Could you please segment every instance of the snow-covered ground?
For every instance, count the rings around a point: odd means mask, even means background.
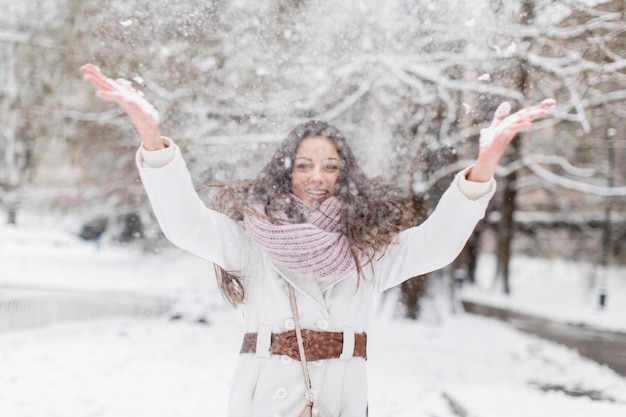
[[[502,291],[494,289],[493,278],[495,274],[495,257],[486,255],[480,258],[478,266],[476,287],[465,287],[462,295],[463,299],[489,305],[510,309],[559,322],[592,327],[607,330],[626,333],[626,268],[614,266],[606,268],[585,263],[572,261],[518,257],[512,260],[511,295],[505,296]],[[600,307],[600,292],[605,293],[605,305]]]
[[[213,282],[211,265],[170,247],[155,253],[105,244],[100,250],[67,234],[49,229],[0,226],[0,301],[44,288],[67,289],[104,294],[129,294],[177,301],[173,312],[183,316],[183,320],[171,320],[167,317],[116,317],[59,323],[45,327],[0,333],[0,416],[5,417],[162,417],[225,416],[230,380],[240,343],[239,313],[222,301]],[[482,417],[615,417],[626,415],[626,379],[565,347],[517,331],[502,322],[463,314],[451,314],[444,297],[429,299],[422,320],[415,322],[391,317],[395,302],[393,293],[380,300],[369,336],[368,359],[371,417],[451,417],[459,415]],[[585,322],[613,329],[626,329],[626,286],[624,269],[613,269],[609,280],[607,309],[598,311],[588,280],[592,267],[574,263],[516,259],[513,265],[513,296],[506,299],[490,291],[493,260],[486,256],[481,259],[479,289],[465,290],[464,296],[565,321]],[[588,392],[594,397],[569,395],[564,392]]]

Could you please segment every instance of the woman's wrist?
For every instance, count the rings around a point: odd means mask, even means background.
[[[149,151],[155,151],[163,149],[168,146],[160,134],[158,128],[156,131],[148,135],[142,135],[142,143],[143,148]]]
[[[478,182],[486,182],[490,181],[493,177],[495,173],[495,166],[489,166],[483,163],[479,160],[470,170],[466,177],[467,181]]]
[[[144,142],[143,141],[142,146],[144,150],[152,152],[162,150],[169,147],[169,143],[164,140],[164,139],[160,138],[159,141],[159,145],[152,143],[148,143]]]
[[[142,144],[139,150],[140,160],[140,165],[144,167],[155,168],[160,168],[166,166],[174,159],[175,153],[175,144],[171,139],[164,137],[160,138],[164,148],[157,150],[149,150]]]
[[[472,181],[468,179],[469,174],[474,166],[470,166],[457,175],[457,185],[463,195],[470,200],[474,201],[490,193],[495,185],[493,178],[486,182]]]

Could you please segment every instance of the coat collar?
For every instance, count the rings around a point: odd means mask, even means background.
[[[352,272],[336,277],[330,277],[320,282],[319,282],[313,277],[284,269],[272,263],[274,270],[284,279],[292,285],[295,289],[303,294],[316,304],[320,309],[326,313],[328,313],[328,309],[323,294],[323,292],[352,274]]]

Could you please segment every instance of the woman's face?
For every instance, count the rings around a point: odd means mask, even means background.
[[[292,192],[307,205],[311,207],[317,207],[324,200],[334,195],[340,167],[338,151],[332,141],[326,137],[308,137],[301,142],[297,150],[292,172]]]

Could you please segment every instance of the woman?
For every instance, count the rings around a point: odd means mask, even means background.
[[[529,126],[534,119],[545,115],[554,102],[550,100],[510,115],[507,105],[499,106],[491,127],[482,132],[480,152],[475,164],[457,175],[430,217],[420,226],[407,228],[406,216],[399,204],[386,198],[384,193],[361,171],[341,132],[326,123],[313,121],[297,127],[291,132],[256,179],[221,189],[214,210],[208,209],[197,196],[179,149],[171,140],[161,136],[155,109],[123,80],[112,81],[103,76],[95,66],[88,64],[82,67],[86,79],[98,88],[97,95],[118,104],[130,117],[142,139],[136,159],[141,178],[164,234],[176,245],[210,261],[217,266],[221,289],[230,301],[241,306],[245,319],[245,337],[232,385],[229,416],[296,416],[305,403],[303,377],[296,344],[293,337],[294,321],[287,285],[295,287],[299,320],[310,342],[306,354],[316,404],[322,416],[362,417],[367,414],[366,339],[371,295],[397,285],[409,278],[441,268],[454,260],[484,213],[495,188],[493,174],[506,146],[518,131]]]

